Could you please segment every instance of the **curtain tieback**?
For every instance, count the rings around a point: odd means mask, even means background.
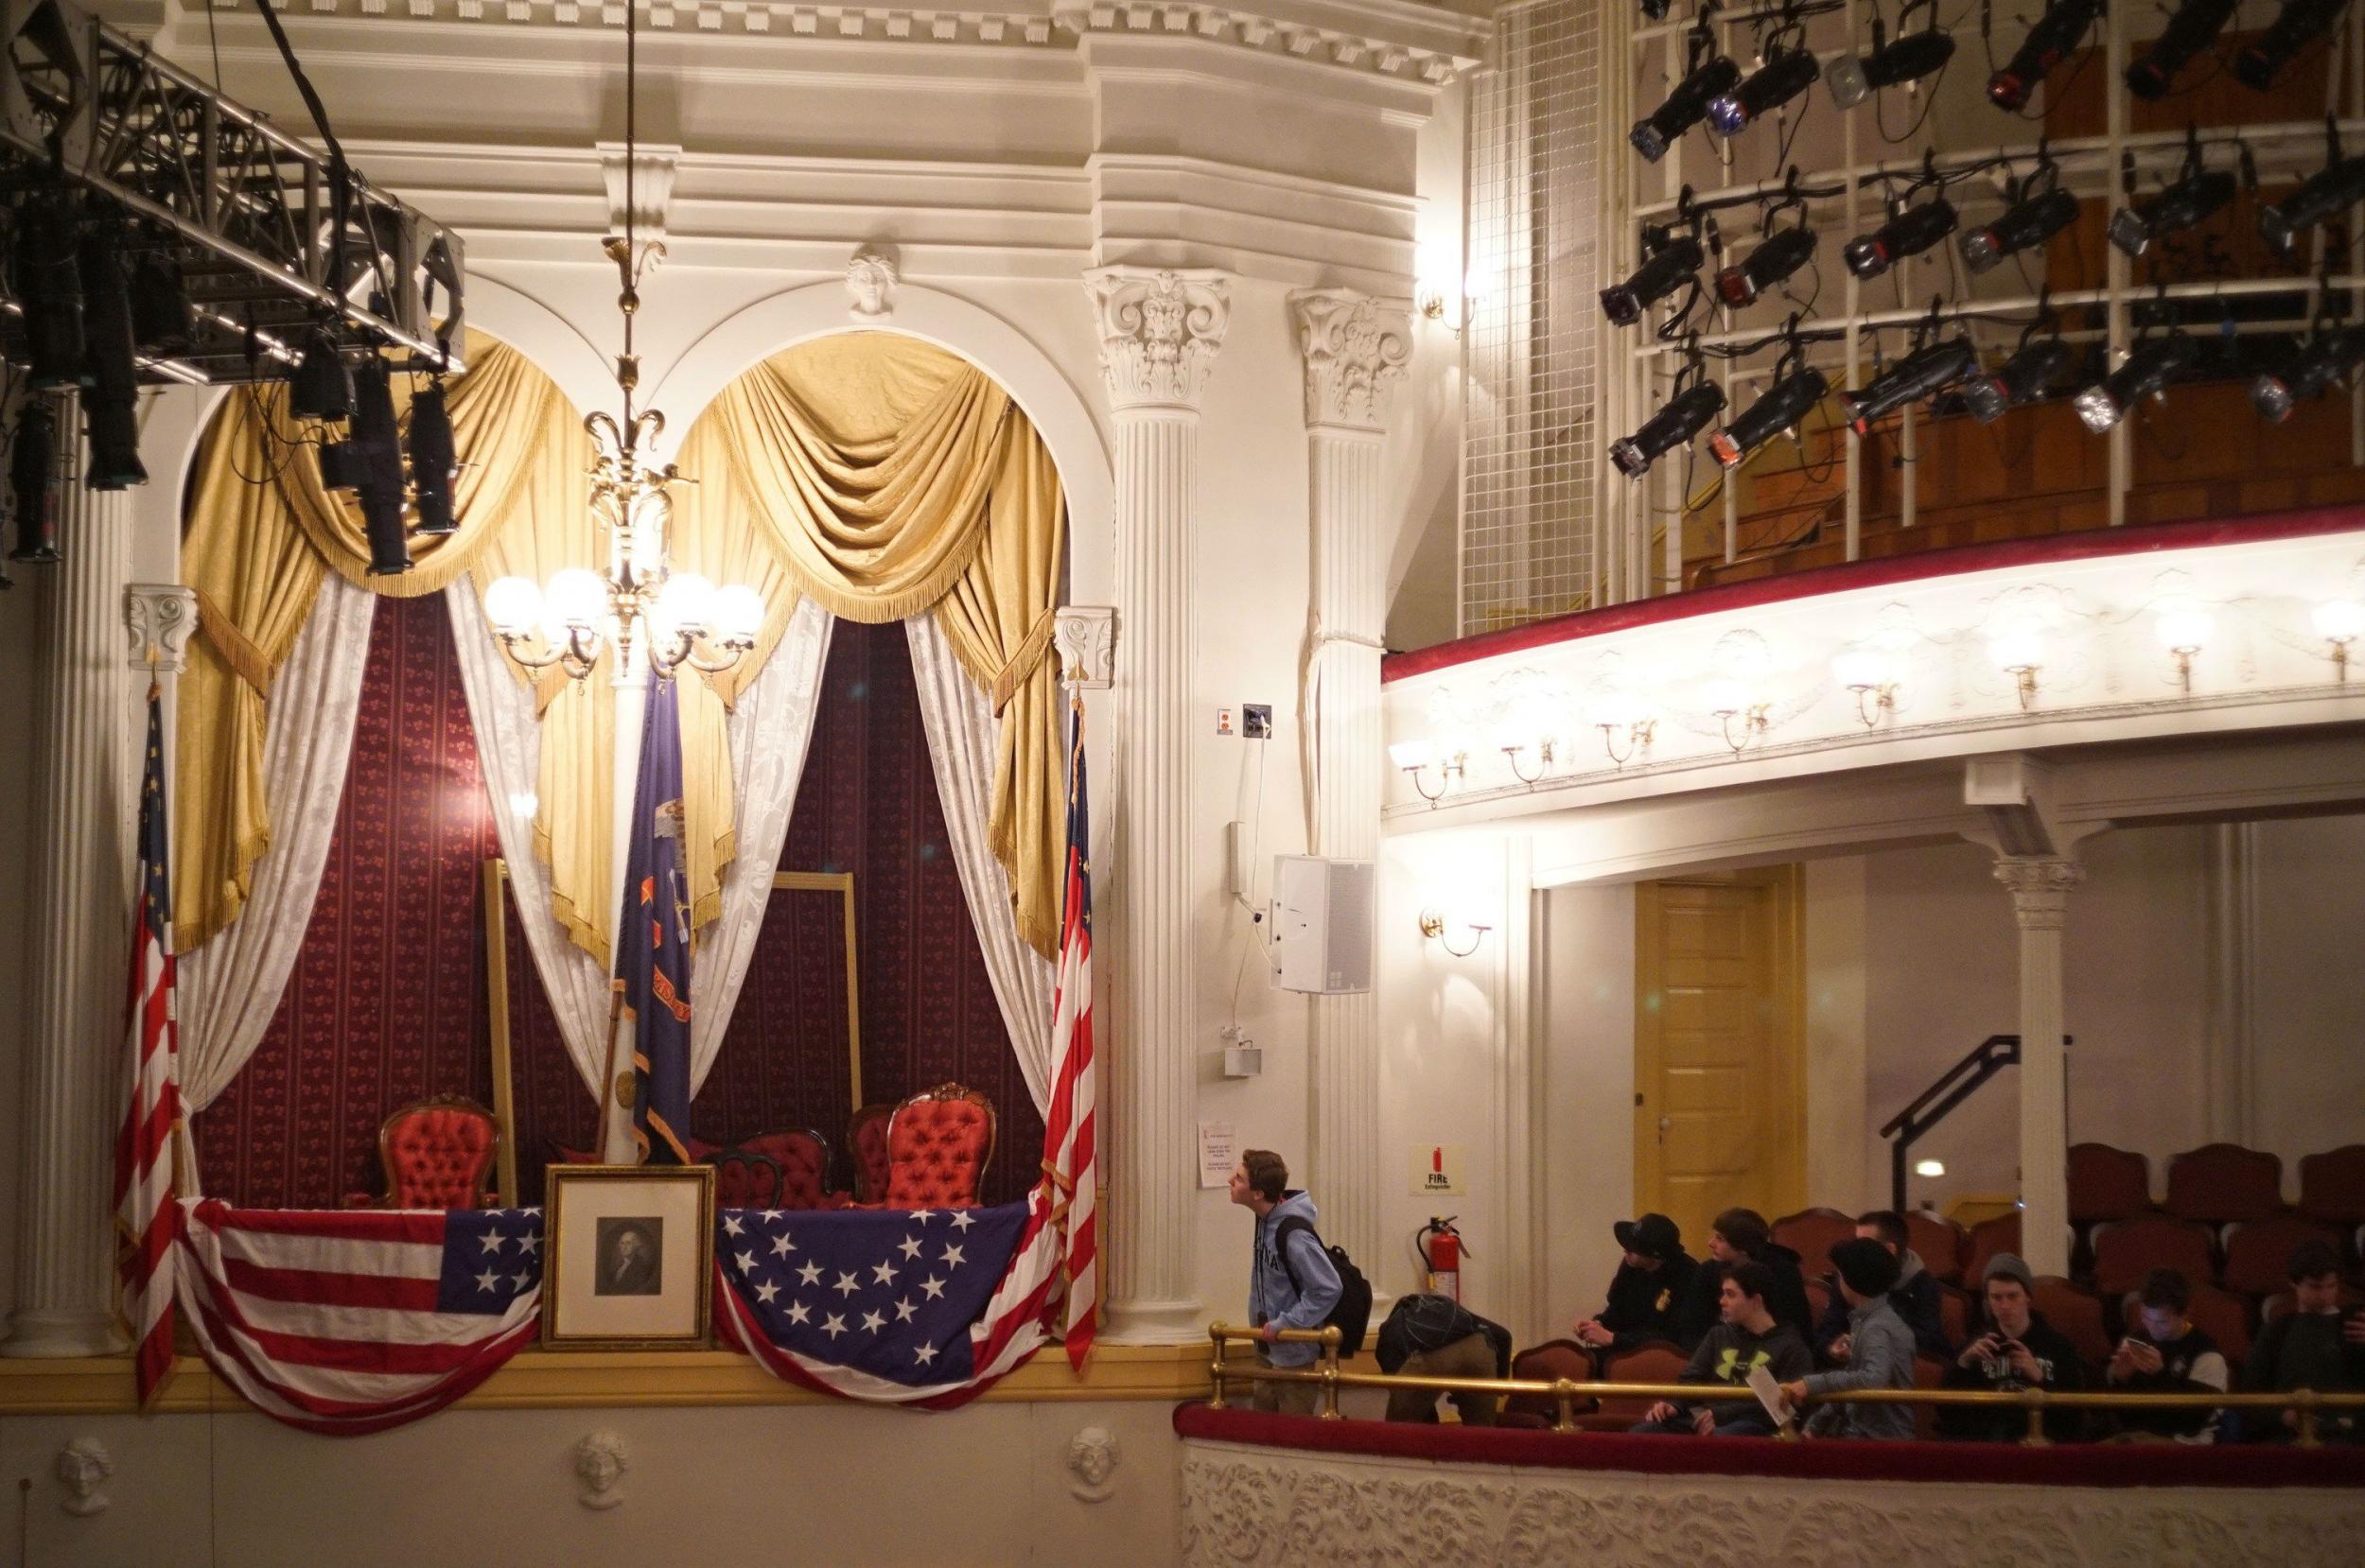
[[[272,662],[202,588],[196,588],[195,594],[201,630],[232,670],[256,692],[268,696],[276,672]]]
[[[1056,622],[1056,605],[1046,605],[1012,654],[994,674],[991,688],[992,708],[997,718],[1012,699],[1019,685],[1031,676],[1049,646]]]

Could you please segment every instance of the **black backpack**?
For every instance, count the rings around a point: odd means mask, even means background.
[[[1373,1293],[1370,1282],[1342,1247],[1326,1244],[1324,1248],[1340,1281],[1340,1296],[1324,1321],[1326,1326],[1336,1326],[1341,1334],[1340,1354],[1345,1357],[1359,1353],[1365,1341],[1373,1305]],[[1303,1286],[1289,1259],[1288,1245],[1291,1233],[1301,1230],[1315,1234],[1318,1244],[1322,1241],[1312,1225],[1299,1214],[1284,1216],[1274,1233],[1274,1246],[1293,1283],[1303,1294]]]

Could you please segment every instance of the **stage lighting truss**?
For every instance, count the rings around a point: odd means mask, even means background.
[[[304,338],[316,327],[342,350],[395,348],[456,371],[464,320],[464,248],[459,235],[351,171],[344,224],[330,220],[331,161],[66,0],[11,0],[9,47],[0,51],[0,188],[15,191],[7,227],[21,235],[26,204],[72,202],[87,222],[121,216],[140,234],[131,278],[137,376],[145,382],[239,382],[280,377],[304,357]],[[0,353],[18,364],[32,357],[32,332],[56,330],[26,313],[21,279],[11,277],[0,307]],[[177,319],[179,332],[150,330]]]

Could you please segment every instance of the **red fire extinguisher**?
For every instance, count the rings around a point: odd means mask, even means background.
[[[1430,1294],[1445,1295],[1460,1302],[1460,1263],[1467,1249],[1454,1226],[1456,1215],[1443,1218],[1432,1217],[1415,1237],[1415,1249],[1427,1271],[1427,1289]]]

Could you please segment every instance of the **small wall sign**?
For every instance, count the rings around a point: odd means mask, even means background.
[[[1422,1144],[1413,1147],[1411,1164],[1411,1192],[1416,1195],[1456,1195],[1464,1193],[1463,1147],[1460,1145]]]

